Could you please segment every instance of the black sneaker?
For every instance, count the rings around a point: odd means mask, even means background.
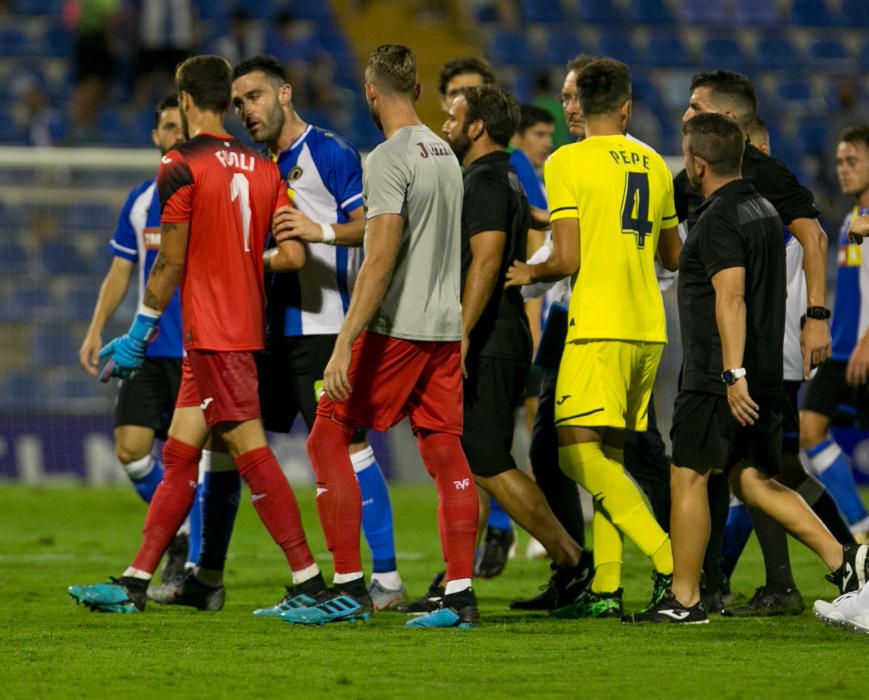
[[[165,562],[161,572],[161,579],[163,583],[177,582],[183,577],[188,553],[189,541],[189,537],[187,533],[180,533],[175,535],[168,548],[165,554]]]
[[[794,588],[781,591],[762,586],[756,589],[754,596],[745,604],[730,607],[725,610],[725,616],[742,617],[798,616],[802,614],[805,607],[804,602],[798,590]]]
[[[564,619],[580,619],[593,618],[597,619],[608,618],[622,618],[623,610],[622,601],[623,589],[619,588],[615,592],[607,593],[596,593],[590,590],[586,590],[571,603],[567,605],[550,611],[549,615],[555,618]]]
[[[657,604],[642,611],[622,618],[622,623],[662,623],[685,624],[707,624],[709,620],[702,600],[690,607],[686,607],[677,601],[669,589]]]
[[[553,563],[549,566],[553,572],[547,584],[540,587],[540,593],[533,598],[513,601],[509,605],[510,609],[533,611],[546,611],[555,609],[569,604],[576,600],[588,587],[594,575],[593,556],[590,550],[583,550],[577,566],[559,566]]]
[[[512,528],[504,530],[492,527],[487,527],[485,541],[482,554],[476,563],[474,575],[481,578],[493,578],[501,574],[506,566],[510,550],[515,541],[515,535]]]
[[[474,590],[469,588],[458,593],[444,596],[441,606],[436,610],[424,615],[408,621],[405,626],[411,628],[451,628],[468,629],[480,626],[480,617]]]
[[[701,598],[707,613],[724,614],[725,610],[724,597],[721,591],[717,591],[713,592],[701,592]]]
[[[434,611],[440,608],[445,594],[445,589],[440,583],[445,576],[445,572],[438,572],[433,578],[428,590],[424,596],[405,605],[397,609],[399,612],[403,612],[409,614],[426,614]]]
[[[869,578],[869,545],[845,544],[843,548],[843,563],[838,570],[827,575],[825,579],[838,586],[841,594],[857,590],[863,586]]]
[[[225,589],[223,585],[214,587],[206,585],[196,578],[192,570],[187,570],[181,579],[176,582],[159,586],[152,586],[148,593],[148,597],[161,604],[191,606],[203,611],[218,611],[223,608],[225,601]]]

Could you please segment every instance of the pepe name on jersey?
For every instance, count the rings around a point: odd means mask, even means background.
[[[612,158],[616,165],[625,165],[629,166],[636,165],[640,165],[646,170],[650,169],[649,156],[646,154],[641,154],[633,151],[619,150],[609,150],[609,154]]]

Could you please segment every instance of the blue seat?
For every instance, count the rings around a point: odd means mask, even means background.
[[[840,11],[840,16],[841,24],[846,27],[869,27],[869,11],[867,11],[867,5],[865,0],[842,0]]]
[[[68,411],[81,411],[98,408],[101,403],[105,401],[105,396],[100,383],[78,371],[70,370],[57,373],[58,376],[49,378],[45,383],[48,406],[53,409]]]
[[[836,40],[821,40],[813,43],[809,48],[809,55],[812,65],[828,69],[846,68],[851,61],[845,46],[840,42]]]
[[[524,22],[533,23],[559,23],[564,22],[566,18],[560,0],[523,0],[521,4],[521,14]]]
[[[36,329],[32,338],[31,357],[36,365],[42,367],[54,367],[74,364],[78,362],[78,346],[80,341],[73,337],[67,326],[63,325],[47,325]]]
[[[684,44],[679,36],[674,34],[652,34],[645,52],[641,56],[642,62],[649,65],[667,67],[686,67],[693,64]]]
[[[524,34],[516,31],[497,31],[488,47],[487,53],[492,62],[503,65],[528,65],[536,60]]]
[[[15,241],[7,240],[0,240],[0,267],[3,271],[4,276],[8,275],[11,277],[25,275],[32,272],[32,264],[27,249],[21,244]]]
[[[244,8],[249,12],[252,18],[259,19],[271,19],[275,13],[276,9],[274,0],[245,0],[243,4]]]
[[[14,14],[37,16],[48,16],[57,17],[62,13],[63,7],[63,0],[15,0],[14,9]]]
[[[824,0],[793,0],[790,12],[790,22],[795,25],[799,26],[820,27],[830,26],[834,24],[834,16]]]
[[[198,18],[205,20],[212,20],[226,18],[229,12],[229,2],[226,0],[197,0],[196,3]]]
[[[579,3],[578,14],[578,19],[585,23],[596,24],[622,24],[625,18],[619,9],[614,5],[613,0],[583,0]]]
[[[330,2],[323,0],[293,0],[291,5],[293,16],[298,19],[321,20],[331,16]]]
[[[761,39],[757,44],[756,61],[758,68],[767,70],[778,69],[794,69],[800,67],[802,62],[794,46],[788,39],[779,37]]]
[[[831,136],[830,129],[828,125],[825,121],[814,118],[807,118],[800,123],[797,134],[800,145],[803,151],[808,153],[825,156],[829,153]]]
[[[612,57],[624,62],[631,66],[640,62],[640,56],[629,34],[620,32],[604,33],[600,36],[597,51],[597,55]]]
[[[869,43],[863,43],[860,52],[858,56],[858,62],[861,70],[869,70]]]
[[[724,4],[723,0],[683,0],[680,6],[680,17],[681,21],[687,24],[714,24],[719,26],[728,22],[730,18]]]
[[[662,0],[631,0],[628,11],[628,15],[631,20],[636,23],[657,25],[673,23],[673,19]]]
[[[10,319],[23,320],[33,320],[39,318],[43,318],[52,313],[55,307],[49,290],[45,285],[29,282],[25,282],[20,284],[16,284],[12,291],[8,302],[10,307],[6,310]],[[91,308],[94,303],[91,299]]]
[[[540,62],[549,65],[563,65],[582,51],[582,45],[576,33],[569,27],[552,28],[548,33],[546,40],[539,57]]]
[[[702,48],[702,65],[708,69],[721,69],[745,72],[750,63],[744,54],[740,44],[735,38],[713,38],[706,41]]]
[[[62,242],[48,242],[42,244],[41,255],[42,266],[49,275],[84,274],[88,272],[87,263],[73,244]]]
[[[30,44],[27,35],[23,30],[16,28],[0,28],[0,57],[9,58],[22,57],[27,56],[30,50]]]
[[[113,207],[108,205],[87,203],[72,205],[66,212],[65,226],[69,229],[88,231],[113,229],[117,220],[117,210]]]
[[[55,24],[47,28],[39,43],[41,55],[54,58],[69,58],[72,54],[72,40],[70,32],[60,24]]]
[[[779,100],[786,103],[806,106],[812,101],[813,97],[812,89],[809,83],[804,80],[790,80],[779,83],[776,91],[776,95]]]
[[[736,25],[771,27],[777,25],[781,22],[781,17],[776,3],[756,0],[735,0],[734,7],[734,18]]]
[[[8,375],[2,381],[0,393],[0,404],[4,409],[17,411],[26,409],[31,410],[44,407],[46,402],[46,396],[43,384],[38,374],[27,372],[21,372]]]

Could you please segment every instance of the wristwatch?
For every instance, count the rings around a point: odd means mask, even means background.
[[[828,320],[831,316],[831,310],[822,306],[807,307],[805,316],[807,318],[819,320]]]
[[[734,369],[727,369],[722,372],[721,377],[723,383],[729,386],[734,385],[738,380],[747,376],[747,371],[743,368],[736,368]]]

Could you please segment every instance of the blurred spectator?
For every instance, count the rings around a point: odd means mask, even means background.
[[[39,147],[46,147],[63,145],[65,138],[65,129],[64,118],[60,111],[52,107],[44,88],[37,79],[30,75],[24,75],[12,85],[12,93],[23,110],[23,116],[26,127],[26,140],[28,145]]]
[[[216,54],[222,56],[234,65],[246,58],[262,54],[265,46],[264,33],[261,23],[253,20],[251,14],[243,5],[239,5],[231,13],[228,33],[215,39],[212,43],[212,51]]]
[[[196,24],[192,0],[137,0],[138,48],[137,66],[139,79],[154,83],[153,88],[163,94],[172,90],[174,83],[174,76],[177,65],[191,55],[197,47]]]
[[[74,55],[76,78],[79,83],[88,83],[92,85],[90,89],[96,91],[103,89],[111,82],[114,60],[118,53],[118,42],[120,38],[121,6],[120,0],[66,0],[63,7],[63,13],[66,26],[75,34],[75,44]]]
[[[304,21],[296,21],[294,17],[290,11],[283,11],[275,16],[267,36],[265,53],[275,57],[283,66],[297,62],[309,63],[314,61],[324,50],[316,35],[313,23]]]
[[[543,108],[555,118],[555,129],[553,137],[553,147],[557,148],[575,140],[570,134],[566,125],[560,99],[555,96],[556,89],[553,85],[551,71],[547,69],[539,72],[534,78],[532,103],[537,106]]]

